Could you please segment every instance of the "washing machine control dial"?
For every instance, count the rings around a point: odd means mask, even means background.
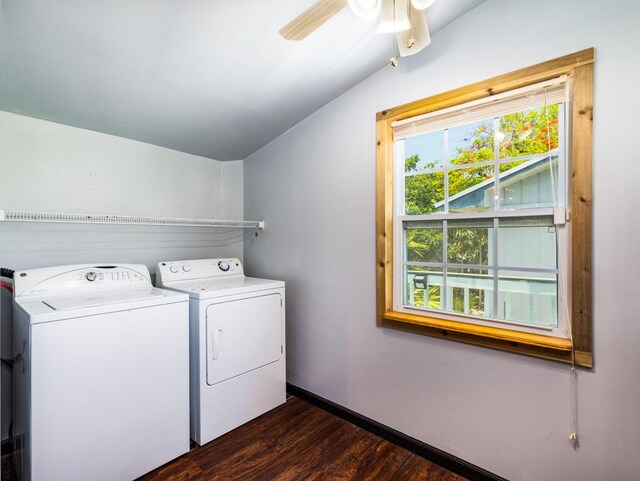
[[[184,265],[183,264],[182,269],[184,272],[188,272],[191,271],[191,267],[188,265]]]
[[[92,271],[88,271],[85,276],[86,280],[92,282],[96,280],[97,276],[96,272]]]
[[[225,261],[219,261],[218,264],[219,269],[224,272],[225,272],[229,271],[230,267],[230,265]]]
[[[171,266],[170,268],[170,272],[175,273],[177,273],[179,270],[177,266]]]

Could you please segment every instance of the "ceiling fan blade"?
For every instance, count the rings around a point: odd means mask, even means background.
[[[347,0],[320,0],[288,24],[282,28],[279,32],[281,36],[288,40],[302,40],[331,18],[347,6]]]

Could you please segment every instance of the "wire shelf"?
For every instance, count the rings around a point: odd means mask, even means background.
[[[0,222],[19,222],[52,223],[93,224],[138,225],[151,225],[197,227],[220,227],[263,230],[265,221],[227,220],[222,220],[187,218],[160,217],[114,215],[69,213],[59,213],[28,211],[0,210]]]

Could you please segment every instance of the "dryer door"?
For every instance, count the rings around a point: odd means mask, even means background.
[[[281,294],[275,293],[261,296],[223,302],[209,305],[206,312],[207,334],[207,385],[213,385],[277,361],[282,357],[282,315]]]

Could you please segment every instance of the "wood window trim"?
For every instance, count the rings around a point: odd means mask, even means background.
[[[592,146],[594,49],[591,48],[430,97],[378,112],[376,116],[376,305],[378,325],[548,359],[570,363],[589,368],[593,367],[592,334]],[[552,79],[564,74],[572,79],[571,130],[569,138],[571,149],[570,209],[571,213],[570,272],[571,299],[570,304],[572,341],[534,334],[394,311],[393,306],[393,137],[392,122],[439,110]]]

